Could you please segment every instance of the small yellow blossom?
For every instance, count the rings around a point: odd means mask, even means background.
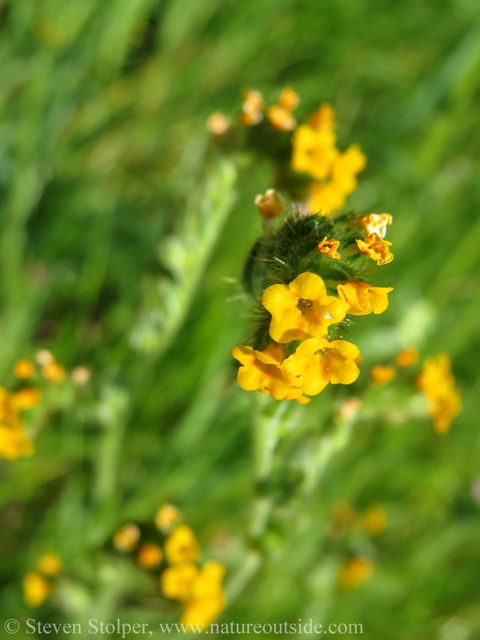
[[[159,530],[165,533],[169,532],[175,523],[179,520],[180,516],[180,512],[174,505],[166,503],[160,506],[158,509],[154,520],[156,525]]]
[[[366,157],[361,151],[359,146],[354,144],[350,146],[347,150],[336,157],[332,165],[331,174],[331,181],[335,188],[345,196],[353,192],[357,186],[357,182],[356,175],[362,171],[365,167],[367,162]]]
[[[14,368],[14,373],[17,378],[22,379],[27,379],[33,376],[35,372],[35,367],[34,363],[29,360],[23,359],[16,362]]]
[[[0,424],[0,456],[8,460],[13,460],[23,456],[31,456],[34,452],[33,444],[24,432],[22,426],[10,427]]]
[[[217,595],[208,598],[204,598],[197,600],[192,600],[186,603],[184,611],[180,623],[186,625],[208,625],[212,623],[226,606],[226,597],[223,592]]]
[[[196,576],[192,585],[191,596],[194,600],[210,597],[220,594],[222,590],[222,582],[225,576],[225,567],[220,563],[213,561],[209,561],[203,566],[201,571]]]
[[[39,574],[33,571],[27,573],[24,577],[22,581],[24,601],[28,606],[33,608],[41,605],[46,600],[50,593],[51,589],[51,585]]]
[[[65,369],[62,365],[54,361],[49,363],[42,366],[41,372],[44,378],[53,383],[58,384],[64,379],[65,375]]]
[[[19,410],[27,410],[32,408],[36,406],[41,402],[42,398],[42,393],[38,388],[34,387],[26,387],[13,393],[13,401],[16,406]]]
[[[161,548],[157,545],[153,543],[143,543],[139,549],[138,554],[138,561],[140,565],[145,568],[154,568],[158,566],[162,562],[163,554]]]
[[[365,231],[369,235],[376,233],[378,235],[382,238],[386,237],[387,227],[392,224],[392,216],[387,213],[377,214],[373,213],[366,216],[361,217],[359,220],[360,225]]]
[[[446,434],[450,429],[452,420],[461,412],[461,392],[455,387],[455,380],[451,372],[451,361],[448,354],[440,353],[433,357],[426,359],[423,366],[422,372],[417,379],[417,385],[424,394],[427,400],[429,407],[429,414],[431,418],[436,432],[440,434]]]
[[[259,123],[263,119],[264,101],[262,94],[259,91],[251,89],[246,89],[243,94],[243,99],[241,117],[241,121],[248,126],[253,126]]]
[[[331,213],[341,208],[345,202],[345,195],[334,184],[326,182],[328,183],[313,183],[309,185],[309,189],[310,197],[307,204],[308,210],[312,213],[318,214],[323,216],[327,216]]]
[[[170,564],[176,564],[197,561],[200,556],[200,548],[195,536],[191,528],[185,525],[181,525],[174,530],[167,539],[164,546],[166,558]]]
[[[397,372],[396,368],[392,366],[376,365],[372,367],[371,372],[372,381],[378,385],[382,385],[387,383],[395,377]]]
[[[340,245],[340,241],[333,239],[328,239],[326,236],[318,245],[318,249],[320,253],[333,259],[340,259],[341,257],[337,250]]]
[[[199,573],[198,567],[192,562],[185,562],[166,568],[161,575],[161,587],[163,595],[169,598],[173,598],[182,601],[188,600],[191,596],[192,586],[195,579]]]
[[[210,115],[206,123],[208,131],[216,137],[221,138],[226,134],[230,127],[230,120],[221,112],[217,111]]]
[[[310,118],[309,122],[310,126],[316,130],[331,131],[335,128],[335,121],[334,123],[335,114],[334,110],[330,104],[324,102],[318,109]]]
[[[351,559],[345,562],[340,572],[339,579],[339,585],[342,590],[349,591],[357,588],[369,578],[373,572],[374,568],[374,562],[369,558],[364,556],[360,556]]]
[[[71,373],[71,377],[73,382],[76,386],[82,386],[88,383],[91,377],[91,371],[89,367],[83,366],[78,366],[73,369]]]
[[[379,265],[385,265],[392,261],[394,257],[389,248],[389,246],[393,243],[383,240],[378,234],[374,233],[366,237],[365,241],[356,239],[356,244],[361,252],[367,255]]]
[[[297,122],[289,110],[279,105],[273,105],[268,108],[266,113],[268,119],[274,128],[279,131],[289,131],[293,130],[297,126]]]
[[[281,215],[286,210],[285,202],[281,194],[273,189],[268,189],[264,195],[256,195],[254,202],[261,216],[266,219],[272,219]]]
[[[116,549],[121,552],[129,552],[136,548],[137,545],[140,538],[140,529],[135,523],[129,523],[118,529],[113,538],[113,543]]]
[[[40,573],[49,576],[54,576],[60,573],[62,569],[62,561],[59,555],[55,553],[49,553],[41,556],[36,563],[36,567]]]
[[[417,350],[413,348],[406,348],[399,353],[396,357],[396,362],[398,366],[403,367],[407,367],[415,365],[418,361],[419,355]]]
[[[300,101],[297,93],[290,87],[285,87],[282,91],[279,100],[279,105],[285,109],[291,110],[295,110],[298,106]]]
[[[387,518],[385,510],[381,506],[373,505],[368,507],[363,515],[362,522],[364,529],[372,536],[376,536],[382,534],[386,530],[387,524]]]
[[[359,374],[359,370],[355,360],[360,354],[359,350],[354,344],[341,340],[329,341],[322,338],[315,338],[304,341],[284,363],[284,367],[299,378],[299,383],[303,392],[309,395],[315,395],[321,392],[328,383],[337,384],[351,384],[356,380]]]
[[[237,379],[239,386],[245,390],[250,391],[258,390],[263,393],[271,394],[276,400],[286,399],[296,381],[294,376],[290,375],[282,369],[281,364],[283,357],[283,349],[276,347],[272,344],[269,348],[262,352],[257,351],[247,346],[234,347],[231,351],[231,355],[243,365],[238,369]],[[298,396],[301,396],[301,390],[298,390]]]
[[[268,287],[264,292],[262,298],[262,304],[272,315],[270,327],[270,335],[276,342],[285,343],[295,340],[300,340],[312,337],[323,337],[327,334],[328,326],[340,322],[346,315],[346,306],[342,301],[335,297],[327,295],[324,281],[321,277],[309,272],[300,275],[288,285],[279,284]]]
[[[350,281],[337,286],[339,298],[344,301],[347,306],[347,313],[353,315],[365,315],[370,313],[379,314],[385,311],[388,306],[388,293],[394,289],[390,287],[374,287],[366,283],[355,281]]]
[[[297,172],[306,173],[310,175],[317,180],[325,180],[329,175],[333,163],[339,154],[335,146],[336,142],[335,134],[331,131],[325,130],[317,130],[308,125],[304,124],[296,127],[292,140],[293,149],[292,162],[292,169]]]

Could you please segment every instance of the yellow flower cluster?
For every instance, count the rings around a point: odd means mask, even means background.
[[[323,279],[317,274],[304,272],[287,285],[281,284],[272,285],[265,290],[261,302],[271,315],[269,331],[272,341],[265,351],[257,351],[245,346],[232,348],[231,355],[241,363],[237,380],[243,389],[272,395],[276,399],[295,400],[302,403],[310,401],[304,394],[315,395],[321,392],[327,384],[350,384],[358,378],[359,371],[356,361],[361,353],[355,345],[343,340],[328,341],[328,326],[342,321],[347,314],[358,315],[383,312],[388,306],[388,294],[392,289],[371,286],[354,280],[337,286],[338,297],[328,295]],[[285,344],[298,340],[302,341],[293,354],[285,358]]]
[[[20,411],[31,408],[41,401],[41,394],[37,388],[25,388],[15,392],[11,392],[0,386],[0,456],[9,460],[13,460],[23,456],[28,456],[33,454],[34,450],[33,444],[26,434],[25,429],[20,417]]]
[[[377,364],[372,367],[371,372],[371,377],[374,384],[379,385],[383,385],[391,381],[397,374],[397,368],[392,365],[381,365]],[[412,347],[408,347],[396,355],[395,362],[398,366],[403,368],[412,366],[417,363],[419,358],[418,351]]]
[[[429,414],[432,420],[436,432],[440,434],[446,434],[450,429],[452,420],[461,412],[461,393],[456,387],[454,378],[451,372],[451,361],[448,354],[440,353],[431,358],[427,358],[424,362],[422,371],[417,380],[418,387],[424,394],[427,400],[429,407]]]
[[[212,561],[206,562],[200,569],[198,562],[200,555],[200,548],[193,531],[188,526],[182,525],[174,529],[165,542],[165,553],[169,566],[162,572],[161,583],[162,592],[166,597],[178,600],[182,603],[184,608],[181,623],[189,625],[206,624],[213,622],[226,605],[226,597],[223,590],[222,584],[225,574],[225,568],[220,563]]]
[[[366,158],[358,145],[352,145],[343,153],[338,150],[336,143],[334,116],[333,108],[328,104],[323,104],[311,118],[309,124],[302,124],[296,128],[292,140],[293,150],[291,164],[293,170],[300,173],[306,173],[316,180],[310,186],[310,199],[308,205],[310,211],[325,216],[340,208],[344,203],[347,196],[354,191],[357,185],[357,175],[366,167]]]
[[[51,592],[52,588],[51,583],[43,576],[53,577],[59,574],[62,569],[62,562],[60,557],[55,553],[48,553],[39,558],[36,565],[36,571],[29,571],[24,577],[22,581],[23,593],[24,600],[27,606],[34,608],[39,606],[47,599]]]

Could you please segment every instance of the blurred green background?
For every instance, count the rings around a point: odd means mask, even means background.
[[[244,86],[260,89],[272,103],[286,84],[301,94],[299,116],[305,118],[324,100],[336,108],[340,149],[358,141],[369,161],[348,204],[362,211],[391,212],[394,262],[382,269],[376,284],[395,287],[387,313],[360,320],[354,334],[367,366],[414,344],[425,355],[448,351],[465,404],[448,437],[438,437],[426,419],[391,425],[385,418],[358,423],[350,444],[334,457],[319,486],[307,497],[298,497],[295,478],[287,477],[266,535],[264,565],[221,619],[245,622],[319,621],[363,623],[365,638],[464,640],[479,638],[480,507],[470,489],[479,469],[478,405],[480,221],[479,156],[480,22],[476,0],[333,1],[147,0],[4,0],[0,2],[0,178],[1,270],[0,364],[3,386],[13,386],[12,364],[45,346],[68,368],[85,363],[93,368],[92,382],[73,399],[60,396],[38,418],[35,456],[2,464],[0,538],[4,554],[0,571],[3,618],[62,620],[105,615],[144,622],[179,619],[178,610],[159,597],[146,574],[115,555],[108,543],[117,527],[129,520],[147,524],[162,501],[175,503],[196,532],[207,556],[225,562],[231,575],[242,565],[242,537],[252,496],[250,412],[251,395],[238,389],[229,348],[246,340],[248,325],[238,280],[248,250],[261,229],[252,198],[271,186],[272,168],[267,162],[234,158],[239,173],[213,149],[204,122],[214,110],[238,110]],[[22,602],[21,578],[43,551],[57,549],[69,572],[58,600],[31,614]],[[358,533],[336,542],[325,535],[331,504],[346,499],[359,512],[375,502],[384,506],[388,520],[387,531],[372,542]],[[369,554],[377,565],[373,576],[360,588],[346,595],[331,585],[341,560],[351,554]],[[301,426],[286,434],[286,448],[322,438],[322,416],[334,396],[327,390],[307,407]]]

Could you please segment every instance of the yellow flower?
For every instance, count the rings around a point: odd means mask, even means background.
[[[359,145],[351,145],[347,150],[338,156],[333,163],[331,171],[331,180],[333,184],[343,195],[347,195],[353,192],[357,185],[356,175],[364,169],[366,165],[366,157],[361,151]]]
[[[177,564],[197,561],[200,556],[200,548],[195,536],[191,528],[185,525],[181,525],[174,530],[167,539],[164,546],[166,558],[170,564]]]
[[[262,95],[259,91],[248,89],[243,92],[243,99],[241,117],[241,121],[248,126],[253,126],[259,123],[263,118],[264,100]]]
[[[387,526],[387,518],[385,510],[380,506],[372,505],[366,509],[362,519],[365,530],[372,536],[376,536],[382,534],[385,530]]]
[[[180,512],[174,505],[168,504],[163,504],[158,509],[154,520],[156,525],[159,530],[166,533],[170,530],[175,523],[179,520],[180,516]]]
[[[65,375],[65,369],[62,365],[54,361],[49,363],[42,366],[41,372],[44,378],[53,383],[58,384],[64,379]]]
[[[49,576],[53,576],[58,574],[62,569],[62,561],[59,555],[55,553],[49,553],[41,556],[38,560],[36,566],[38,570],[45,575]]]
[[[297,123],[297,122],[289,110],[279,105],[273,105],[268,108],[266,113],[267,117],[274,128],[279,131],[290,131],[294,129]]]
[[[408,367],[413,365],[417,363],[419,358],[419,355],[417,350],[413,348],[406,348],[399,353],[396,357],[396,362],[398,366],[404,367]]]
[[[237,379],[239,386],[245,390],[250,391],[257,390],[263,393],[271,394],[276,400],[286,399],[296,381],[294,377],[283,371],[282,367],[280,366],[283,359],[283,349],[270,344],[269,348],[262,352],[256,351],[247,346],[240,347],[236,347],[231,350],[231,355],[243,365],[239,368]],[[300,389],[298,394],[301,395]]]
[[[190,598],[193,583],[196,577],[199,573],[198,567],[192,562],[185,562],[166,568],[161,575],[161,589],[164,596],[182,601],[186,601]]]
[[[369,235],[374,233],[378,234],[381,238],[385,237],[387,230],[387,226],[392,225],[392,216],[386,213],[378,214],[373,213],[366,216],[361,217],[359,220],[360,225],[365,231]]]
[[[397,372],[395,367],[389,366],[376,365],[372,367],[371,374],[372,379],[375,384],[380,385],[385,384],[394,378]]]
[[[54,362],[54,358],[52,353],[49,350],[45,349],[40,349],[36,354],[36,360],[39,365],[43,367],[44,366],[53,362]]]
[[[318,249],[320,253],[333,259],[340,259],[340,255],[337,250],[340,245],[340,242],[334,239],[328,239],[326,236],[318,245]]]
[[[192,600],[186,603],[184,611],[180,623],[186,625],[208,625],[212,623],[226,606],[226,597],[223,592],[217,595],[208,598],[204,598],[197,600]]]
[[[292,163],[292,169],[297,172],[302,172],[307,173],[317,180],[323,180],[327,178],[333,163],[339,153],[335,146],[336,138],[333,131],[317,130],[305,124],[298,126],[294,133],[292,141],[293,148]]]
[[[374,568],[374,564],[370,558],[364,556],[360,556],[351,559],[345,562],[341,570],[339,577],[339,584],[340,588],[346,591],[352,590],[357,588],[369,578],[373,572]]]
[[[214,561],[210,561],[205,564],[200,572],[196,576],[192,585],[191,596],[193,600],[212,597],[220,594],[222,590],[222,584],[225,574],[225,567],[221,564]]]
[[[311,395],[315,395],[321,392],[328,383],[337,384],[351,384],[356,380],[359,374],[359,370],[355,360],[360,354],[359,350],[354,344],[341,340],[330,341],[323,339],[314,338],[305,341],[297,349],[284,363],[285,368],[290,372],[299,377],[299,383],[304,393]]]
[[[22,426],[20,425],[13,427],[0,424],[0,456],[8,460],[13,460],[23,456],[31,456],[34,452],[34,448],[32,443],[24,432]]]
[[[14,373],[17,378],[22,379],[27,379],[34,375],[35,371],[35,366],[30,360],[23,359],[16,362],[14,368]]]
[[[353,315],[364,315],[372,313],[379,314],[385,311],[388,306],[388,293],[394,289],[390,287],[374,287],[366,283],[355,281],[350,281],[337,286],[339,298],[344,301],[347,306],[347,313]]]
[[[279,101],[280,106],[284,108],[284,109],[293,110],[297,108],[299,104],[299,97],[297,93],[290,87],[285,87],[282,91],[280,96]]]
[[[307,205],[309,212],[325,216],[327,216],[331,213],[341,208],[345,202],[345,196],[333,183],[313,183],[309,185],[310,198]]]
[[[394,257],[389,248],[389,246],[393,243],[383,240],[378,234],[374,233],[366,237],[365,241],[356,239],[356,244],[361,252],[367,255],[379,265],[385,265],[392,261]]]
[[[276,342],[285,343],[295,340],[300,340],[312,337],[324,337],[328,331],[328,326],[340,322],[346,315],[346,306],[342,301],[335,297],[327,295],[323,279],[315,274],[307,272],[300,275],[288,285],[279,284],[268,287],[264,292],[262,298],[262,304],[272,315],[270,327],[270,335]]]
[[[429,414],[432,420],[436,432],[440,434],[446,434],[450,429],[452,420],[461,412],[461,392],[456,388],[454,378],[451,372],[451,362],[448,354],[440,353],[434,357],[426,359],[423,366],[422,372],[417,380],[417,385],[421,391],[425,394],[429,407]]]
[[[140,538],[140,530],[137,525],[133,523],[129,523],[120,528],[115,534],[113,540],[114,547],[121,552],[129,552],[136,548],[137,545]]]
[[[227,132],[230,126],[230,121],[223,113],[218,111],[211,114],[207,120],[206,126],[210,133],[219,138],[223,137]]]
[[[42,399],[42,395],[41,391],[37,388],[33,387],[26,387],[21,389],[13,394],[13,401],[16,406],[19,410],[27,410],[32,408],[36,406],[40,403]]]
[[[334,109],[327,103],[323,103],[319,108],[310,118],[309,122],[310,126],[316,130],[331,131],[334,129],[335,125],[334,121],[335,115]]]
[[[138,562],[142,567],[147,568],[153,568],[157,567],[161,563],[163,556],[162,551],[158,545],[151,543],[143,543],[139,549],[138,554]]]
[[[38,607],[46,600],[50,593],[51,589],[50,585],[42,576],[35,572],[28,572],[24,577],[22,581],[24,601],[30,607]]]
[[[261,216],[266,219],[272,219],[277,217],[285,211],[285,202],[281,194],[273,189],[268,189],[263,196],[259,195],[256,196],[254,202]]]

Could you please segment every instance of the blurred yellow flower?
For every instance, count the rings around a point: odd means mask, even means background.
[[[153,543],[145,543],[140,546],[138,553],[138,562],[142,567],[147,568],[154,568],[158,566],[162,562],[163,554],[161,548],[157,545]]]
[[[379,265],[385,265],[392,261],[395,258],[388,247],[393,243],[383,240],[378,234],[374,233],[366,237],[365,241],[356,239],[356,244],[361,252],[367,255]]]
[[[270,335],[276,342],[285,343],[294,340],[300,340],[312,337],[323,337],[327,334],[329,325],[340,322],[346,315],[346,306],[342,301],[335,297],[327,295],[323,279],[315,274],[307,272],[300,275],[288,285],[278,284],[268,287],[264,292],[262,298],[262,304],[272,315],[270,326]]]
[[[53,383],[58,384],[64,379],[65,375],[65,369],[62,365],[55,361],[49,363],[42,366],[41,372],[44,378]]]
[[[359,219],[360,226],[364,229],[367,235],[371,235],[375,233],[384,239],[387,231],[387,226],[392,225],[392,216],[387,213],[378,214],[372,213]]]
[[[326,182],[328,183],[311,183],[309,186],[310,197],[307,204],[308,210],[312,213],[324,216],[326,216],[342,207],[345,202],[346,197],[334,184]]]
[[[22,580],[24,602],[29,606],[33,608],[41,605],[48,597],[51,591],[51,585],[39,574],[33,571],[27,573]]]
[[[381,385],[385,384],[391,380],[396,376],[397,371],[395,367],[389,366],[376,365],[372,367],[371,372],[372,381],[376,384]]]
[[[336,148],[336,138],[334,133],[329,130],[319,130],[312,128],[310,125],[304,124],[296,127],[292,140],[293,149],[292,160],[292,169],[297,172],[306,173],[310,175],[317,180],[323,180],[328,177],[333,163],[339,154]]]
[[[161,589],[164,596],[182,601],[186,601],[190,598],[193,583],[196,577],[199,573],[198,567],[192,562],[185,562],[166,568],[161,575]]]
[[[359,370],[355,360],[360,354],[358,347],[351,343],[341,340],[329,341],[325,339],[314,338],[305,341],[297,349],[284,363],[284,367],[299,378],[299,383],[304,393],[311,395],[315,395],[321,392],[328,383],[337,384],[351,384],[356,380],[359,374]]]
[[[370,558],[363,556],[359,556],[346,561],[343,565],[339,577],[339,586],[342,590],[349,591],[357,588],[369,578],[373,572],[374,568],[374,563]]]
[[[312,128],[316,130],[331,131],[335,128],[335,121],[334,123],[335,114],[334,110],[330,104],[325,103],[320,106],[316,112],[314,112],[310,118],[309,123]]]
[[[273,189],[268,189],[264,195],[256,195],[254,202],[261,216],[266,219],[272,219],[277,217],[285,211],[285,202],[281,194]]]
[[[210,133],[219,138],[224,136],[227,132],[230,127],[230,120],[221,112],[217,111],[210,115],[207,121],[206,126]]]
[[[363,515],[362,522],[364,529],[372,536],[376,536],[382,534],[385,530],[387,526],[387,518],[385,510],[381,506],[373,505],[366,509]]]
[[[158,529],[166,534],[172,527],[180,518],[180,511],[173,505],[167,503],[160,506],[155,516],[154,522]]]
[[[91,371],[89,367],[83,366],[78,366],[73,369],[71,373],[71,377],[73,382],[76,386],[82,386],[88,383],[91,377]]]
[[[326,236],[318,245],[318,251],[324,255],[333,259],[340,259],[340,255],[337,250],[340,245],[340,241],[333,239],[328,239]]]
[[[222,589],[222,582],[225,576],[225,567],[220,563],[213,561],[209,561],[203,566],[201,570],[196,576],[192,584],[191,597],[195,600],[215,596],[221,593]]]
[[[241,121],[248,126],[253,126],[259,123],[263,118],[264,100],[262,95],[258,90],[248,89],[243,92],[243,99],[241,115]]]
[[[207,625],[212,623],[226,606],[226,597],[223,592],[218,595],[198,600],[192,600],[186,603],[185,606],[184,612],[180,621],[183,625]]]
[[[298,94],[290,87],[285,87],[282,91],[279,100],[279,105],[285,109],[292,110],[296,109],[298,107],[300,100]]]
[[[332,165],[331,174],[331,182],[336,189],[345,196],[353,192],[357,186],[357,182],[356,175],[365,168],[367,160],[365,156],[358,145],[355,144],[350,146],[347,150],[336,157]]]
[[[10,427],[0,424],[0,456],[8,460],[13,460],[23,456],[31,456],[34,452],[34,448],[32,443],[23,430],[21,426]]]
[[[296,119],[293,116],[289,110],[279,105],[273,105],[268,108],[266,112],[267,117],[270,122],[275,129],[279,131],[290,131],[294,129],[297,123]]]
[[[347,305],[347,313],[353,315],[364,315],[372,313],[379,314],[385,311],[388,306],[388,293],[392,291],[393,287],[374,287],[366,283],[355,281],[350,281],[337,286],[339,298]]]
[[[406,348],[399,353],[396,357],[396,362],[398,366],[403,367],[407,367],[412,366],[418,362],[419,356],[418,351],[413,348]]]
[[[236,347],[231,350],[231,355],[243,365],[238,369],[237,379],[239,386],[245,390],[250,391],[258,390],[264,393],[270,393],[276,400],[286,399],[296,381],[294,376],[290,375],[282,369],[281,364],[283,357],[283,349],[271,344],[267,349],[262,352],[257,351],[247,346],[242,346]],[[298,395],[301,396],[301,390],[298,390]]]
[[[32,408],[36,406],[41,402],[42,398],[42,393],[38,388],[34,387],[26,387],[13,393],[13,401],[16,406],[19,410],[27,410]]]
[[[435,429],[437,433],[444,434],[450,430],[452,420],[461,412],[461,393],[456,387],[454,378],[451,372],[451,361],[449,355],[440,353],[435,356],[424,361],[422,372],[417,379],[417,386],[424,394],[427,400],[429,407],[429,414],[431,418]]]
[[[117,530],[113,538],[113,545],[118,551],[126,553],[131,551],[136,548],[137,545],[140,538],[140,529],[135,523],[128,523]]]
[[[181,525],[174,530],[167,539],[164,546],[166,558],[170,564],[177,564],[196,561],[200,558],[200,548],[192,529],[185,525]]]
[[[29,360],[21,359],[15,363],[14,368],[14,373],[17,378],[22,379],[27,379],[33,376],[35,372],[35,367],[34,363]]]
[[[41,556],[36,563],[36,567],[40,573],[43,573],[44,575],[51,576],[57,575],[62,569],[62,561],[59,555],[55,553],[49,553]]]
[[[38,364],[42,367],[51,363],[54,362],[54,358],[52,353],[49,350],[45,349],[40,349],[36,354],[36,360]]]

